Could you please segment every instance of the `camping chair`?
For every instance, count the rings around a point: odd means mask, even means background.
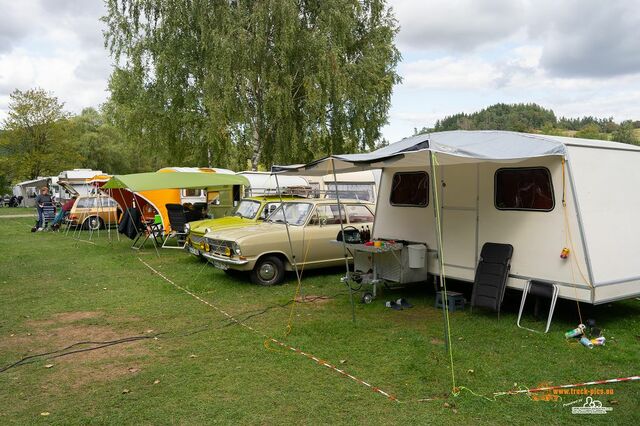
[[[69,231],[71,228],[72,227],[77,227],[77,225],[73,223],[75,222],[70,218],[70,215],[65,216],[62,221],[63,225],[65,228],[64,232],[65,236],[68,235]]]
[[[151,239],[157,254],[159,255],[157,249],[161,242],[158,238],[161,238],[161,229],[154,225],[150,225],[145,222],[139,210],[135,208],[127,208],[118,228],[118,232],[124,234],[133,241],[131,248],[138,250],[142,249],[147,240]]]
[[[42,212],[42,221],[41,226],[43,229],[47,229],[50,223],[54,220],[56,213],[56,206],[52,203],[43,203]]]
[[[510,269],[510,262],[513,252],[513,247],[509,244],[485,243],[482,248],[475,276],[471,300],[471,309],[476,306],[487,308],[497,311],[499,320],[500,313],[500,309],[503,299],[507,280]]]
[[[204,202],[195,202],[197,203],[193,203],[194,214],[195,220],[202,220],[207,218],[208,203]]]
[[[186,244],[186,238],[188,234],[185,228],[187,221],[187,216],[184,207],[179,204],[166,204],[166,208],[171,229],[170,233],[166,237],[161,248],[183,249]],[[166,246],[167,242],[173,237],[177,242],[178,246]]]
[[[539,331],[524,327],[520,325],[521,318],[524,308],[527,295],[532,294],[539,298],[541,296],[550,298],[551,301],[546,326],[544,333],[547,333],[550,327],[558,295],[559,289],[557,284],[531,280],[525,283],[522,296],[517,322],[518,327],[534,332],[539,332]],[[536,307],[537,309],[538,300],[536,300]]]

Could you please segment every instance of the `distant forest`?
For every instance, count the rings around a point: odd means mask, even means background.
[[[511,131],[577,137],[581,138],[609,140],[625,143],[636,144],[640,143],[640,121],[629,120],[617,123],[611,118],[600,118],[589,116],[578,118],[557,117],[553,111],[533,103],[527,104],[507,104],[499,103],[473,113],[460,113],[449,116],[437,121],[433,128],[414,129],[414,133],[418,134],[437,131],[462,130],[506,130]]]

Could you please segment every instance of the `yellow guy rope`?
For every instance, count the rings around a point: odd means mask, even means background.
[[[566,161],[563,157],[561,161],[562,167],[562,187],[563,195],[562,197],[563,213],[566,231],[565,236],[565,243],[570,246],[571,250],[570,258],[573,258],[568,262],[570,262],[572,282],[576,301],[580,324],[584,323],[581,313],[580,304],[578,300],[577,288],[575,284],[574,262],[579,273],[583,281],[590,286],[592,285],[583,272],[575,255],[576,252],[571,232],[570,223],[568,217],[566,198],[566,174],[565,163]]]
[[[443,242],[442,237],[442,225],[440,213],[440,206],[438,194],[438,181],[436,173],[436,170],[439,165],[436,154],[430,151],[434,166],[432,172],[432,178],[434,182],[433,188],[435,188],[434,193],[434,199],[436,215],[437,234],[438,242],[440,249],[440,272],[443,291],[443,304],[445,313],[447,329],[447,334],[452,383],[452,392],[455,397],[459,394],[459,390],[456,386],[455,377],[453,357],[452,345],[448,304],[447,298],[446,279]]]

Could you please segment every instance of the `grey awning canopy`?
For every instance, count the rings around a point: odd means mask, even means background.
[[[389,166],[400,167],[413,167],[428,164],[428,151],[435,152],[442,164],[453,164],[485,161],[506,162],[516,162],[530,158],[548,156],[566,156],[566,147],[562,137],[501,131],[450,131],[416,135],[369,153],[357,154],[333,155],[304,165],[282,166],[272,166],[272,172],[277,173],[317,175],[331,173],[331,161],[335,164],[336,171],[349,172]]]

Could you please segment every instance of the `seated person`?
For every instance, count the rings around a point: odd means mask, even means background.
[[[194,204],[188,202],[183,204],[186,220],[188,222],[190,222],[202,219],[202,211],[195,206]]]
[[[52,223],[52,227],[56,229],[60,227],[60,223],[68,216],[76,201],[78,195],[73,195],[62,207],[54,219]]]

